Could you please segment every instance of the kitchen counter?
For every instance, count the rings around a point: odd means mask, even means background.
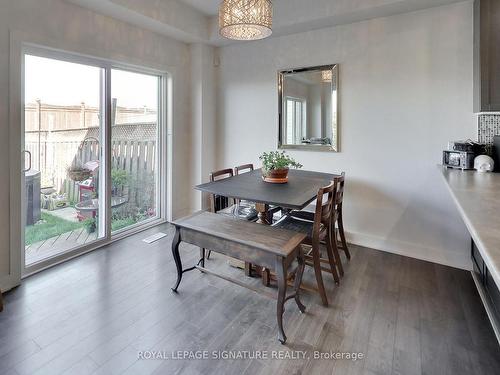
[[[474,242],[476,245],[498,288],[500,288],[500,173],[482,173],[474,171],[463,171],[444,167],[440,167],[453,198]]]

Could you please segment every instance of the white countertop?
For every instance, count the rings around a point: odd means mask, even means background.
[[[498,287],[500,288],[500,173],[482,173],[474,171],[464,171],[440,167],[453,198],[464,221],[483,259]]]

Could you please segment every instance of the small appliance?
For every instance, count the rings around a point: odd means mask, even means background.
[[[468,151],[462,151],[445,150],[443,153],[443,165],[450,168],[455,168],[465,170],[474,169],[474,165],[475,153]]]

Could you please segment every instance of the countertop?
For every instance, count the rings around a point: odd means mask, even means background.
[[[474,171],[463,171],[444,167],[440,167],[451,194],[466,225],[483,259],[498,287],[500,288],[500,173],[482,173]]]

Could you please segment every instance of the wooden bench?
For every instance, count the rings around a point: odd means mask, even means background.
[[[283,345],[286,341],[286,336],[283,329],[283,321],[284,303],[293,297],[301,312],[305,312],[305,307],[299,299],[299,292],[304,266],[304,258],[300,244],[305,240],[305,234],[235,219],[207,212],[199,212],[174,222],[176,230],[172,245],[172,251],[177,269],[177,281],[172,290],[177,292],[183,273],[196,269],[221,278],[270,297],[277,299],[277,307],[278,339]],[[278,291],[277,295],[229,277],[218,274],[204,267],[205,260],[203,254],[197,265],[187,269],[183,269],[179,251],[180,242],[184,242],[250,263],[259,265],[275,271],[278,284]],[[290,272],[295,272],[294,292],[287,296],[287,290],[288,270],[296,259],[298,266]]]

